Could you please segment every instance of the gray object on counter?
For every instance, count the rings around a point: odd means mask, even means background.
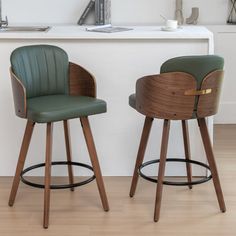
[[[111,0],[103,0],[105,1],[104,4],[105,2],[104,9],[104,23],[106,24],[110,24],[111,22]]]
[[[95,0],[90,0],[84,11],[81,16],[79,20],[78,19],[78,24],[80,25],[84,24],[84,22],[87,17],[89,13],[93,8],[95,3]]]
[[[101,25],[110,24],[111,22],[111,0],[95,0],[95,19],[96,25]]]
[[[99,7],[100,3],[99,5],[99,0],[95,0],[95,24],[98,25],[99,25],[100,19],[100,12]]]
[[[2,1],[0,0],[0,28],[8,26],[8,22],[7,15],[4,21],[2,18]]]
[[[229,15],[227,21],[228,24],[236,24],[236,0],[230,0],[230,4],[229,2],[230,6],[229,5],[230,9]]]
[[[108,33],[114,33],[118,32],[127,31],[133,30],[132,28],[118,27],[112,27],[114,26],[107,24],[109,25],[99,26],[86,28],[86,31],[93,32]]]
[[[95,24],[98,25],[103,25],[110,24],[111,22],[111,0],[90,0],[88,4],[82,14],[79,20],[78,19],[78,24],[80,25],[84,24],[85,20],[90,12],[95,6]]]
[[[193,9],[192,7],[192,12],[190,17],[186,19],[186,23],[189,24],[197,24],[198,19],[199,15],[199,8],[195,7]]]
[[[181,0],[176,0],[176,7],[175,14],[175,18],[178,22],[178,25],[183,25],[184,21],[183,12],[183,1]]]

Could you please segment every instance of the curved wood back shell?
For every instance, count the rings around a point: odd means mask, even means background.
[[[96,82],[94,76],[91,74],[85,69],[79,65],[71,62],[69,64],[69,94],[72,95],[77,95],[83,96],[96,97]]]
[[[214,71],[206,76],[203,81],[201,86],[201,90],[197,90],[197,84],[195,78],[189,74],[181,72],[177,72],[165,73],[157,75],[146,76],[138,80],[136,84],[136,109],[138,111],[146,116],[155,118],[175,120],[185,120],[193,118],[201,118],[217,114],[221,88],[224,71]]]
[[[178,72],[174,72],[170,73],[165,73],[157,75],[146,76],[138,80],[136,84],[136,108],[138,111],[146,116],[156,118],[176,120],[181,120],[190,119],[194,110],[195,98],[194,96],[187,96],[184,94],[186,90],[192,90],[196,89],[197,84],[195,78],[191,75],[186,73]]]
[[[26,91],[24,86],[22,83],[12,71],[12,68],[10,68],[11,81],[12,85],[13,96],[14,102],[15,114],[18,116],[25,119],[27,110],[26,107]]]

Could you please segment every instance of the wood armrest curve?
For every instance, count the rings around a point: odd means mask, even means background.
[[[26,118],[27,112],[26,95],[26,90],[23,84],[17,76],[13,73],[12,68],[10,68],[11,81],[12,85],[13,97],[14,101],[15,113],[16,115],[22,118]]]
[[[84,68],[81,66],[77,64],[70,62],[69,63],[69,94],[72,95],[78,95],[83,96],[96,97],[96,81],[94,76]]]

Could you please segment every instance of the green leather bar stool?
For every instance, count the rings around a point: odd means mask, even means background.
[[[159,221],[163,185],[168,185],[187,186],[191,189],[192,185],[204,183],[212,178],[214,183],[216,193],[221,211],[225,213],[226,209],[222,191],[209,135],[205,118],[216,114],[218,109],[219,99],[223,77],[223,71],[224,61],[221,57],[212,55],[206,56],[187,56],[174,58],[167,61],[161,66],[161,73],[158,75],[152,75],[141,78],[136,82],[136,94],[132,94],[129,98],[129,102],[130,106],[142,114],[146,116],[134,171],[130,192],[130,197],[134,197],[139,175],[149,181],[157,183],[155,208],[154,213],[154,222]],[[160,159],[155,160],[143,163],[145,151],[152,124],[154,118],[163,119],[164,121],[160,155]],[[209,165],[190,159],[190,149],[188,129],[188,122],[191,118],[197,120]],[[185,158],[166,158],[167,152],[170,124],[172,120],[181,120],[182,126],[185,154]],[[164,180],[165,166],[167,162],[186,162],[187,176],[188,181],[184,182],[173,182]],[[191,163],[208,169],[212,174],[200,180],[192,181]],[[143,168],[154,163],[159,163],[159,169],[157,179],[146,175],[142,171]]]
[[[58,189],[69,188],[72,190],[76,187],[86,184],[96,179],[103,207],[105,211],[109,211],[109,207],[94,142],[89,123],[88,116],[106,112],[106,102],[96,98],[96,85],[95,78],[86,70],[82,67],[68,61],[68,56],[65,51],[58,47],[49,45],[35,45],[22,47],[15,49],[11,55],[11,67],[10,71],[16,115],[22,118],[27,119],[27,123],[18,161],[15,175],[9,200],[9,206],[13,206],[17,192],[20,180],[29,185],[40,188],[44,188],[44,219],[43,223],[44,229],[48,227],[49,221],[50,189]],[[45,163],[32,166],[23,170],[27,153],[35,123],[47,123],[46,136],[46,158]],[[71,154],[68,119],[80,118],[81,123],[92,165],[92,167],[82,163],[72,161]],[[53,122],[63,121],[67,157],[67,161],[63,162],[51,162]],[[51,185],[51,165],[68,165],[69,185]],[[45,166],[45,172],[44,185],[33,183],[24,178],[24,174],[33,169],[39,168]],[[72,165],[84,167],[94,172],[93,176],[84,181],[75,183],[73,177]]]

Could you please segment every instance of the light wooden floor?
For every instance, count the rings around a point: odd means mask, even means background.
[[[68,190],[53,191],[51,198],[50,226],[48,230],[42,229],[43,191],[26,186],[21,184],[14,207],[10,208],[7,204],[12,178],[0,178],[0,236],[11,236],[9,235],[26,236],[89,236],[114,236],[122,235],[149,236],[199,236],[236,236],[236,125],[221,126],[216,126],[215,133],[215,151],[225,198],[227,208],[227,212],[223,214],[219,210],[212,182],[197,186],[190,190],[185,187],[164,187],[163,200],[161,212],[161,220],[157,223],[152,222],[153,214],[155,185],[144,180],[140,180],[135,198],[131,200],[128,196],[131,178],[129,177],[106,177],[105,182],[111,209],[110,212],[103,212],[95,183],[95,182],[78,189],[73,193]]]

